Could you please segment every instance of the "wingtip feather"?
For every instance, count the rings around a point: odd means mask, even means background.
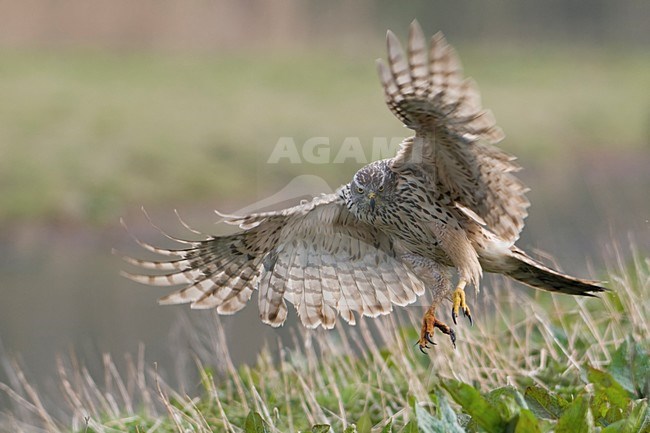
[[[410,44],[413,42],[421,43],[424,47],[426,45],[424,33],[417,19],[414,19],[411,23],[409,29],[409,40]]]

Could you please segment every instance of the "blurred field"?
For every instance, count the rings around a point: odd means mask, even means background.
[[[373,61],[384,54],[380,43],[361,52],[343,53],[324,48],[312,51],[262,53],[254,52],[195,55],[77,51],[7,51],[1,52],[0,87],[0,222],[41,220],[111,223],[129,207],[162,204],[171,207],[199,201],[244,203],[257,199],[249,191],[255,191],[261,196],[279,188],[295,175],[309,173],[324,177],[334,188],[347,180],[357,167],[352,160],[347,164],[265,164],[279,137],[293,137],[299,148],[310,137],[329,137],[332,159],[346,137],[358,137],[369,153],[373,137],[401,137],[408,134],[385,108]],[[468,74],[479,81],[485,105],[492,109],[507,135],[502,147],[520,156],[527,169],[561,163],[563,172],[573,159],[614,151],[618,154],[645,152],[650,148],[650,56],[643,52],[561,46],[507,47],[487,44],[458,47]]]

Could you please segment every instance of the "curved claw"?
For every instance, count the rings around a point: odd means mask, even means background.
[[[432,345],[435,346],[437,345],[432,339],[430,334],[427,333],[425,336],[426,341],[422,342],[421,340],[416,341],[415,345],[417,345],[420,351],[425,354],[428,353],[424,350],[430,348],[427,342]]]
[[[454,324],[457,325],[457,315],[454,307],[452,307],[452,311],[451,313],[452,319]]]
[[[466,308],[462,308],[463,315],[469,320],[470,326],[473,326],[473,320],[470,311],[468,307],[464,307]],[[455,323],[455,318],[454,321]]]
[[[429,344],[436,347],[436,343],[433,341],[434,329],[437,328],[443,333],[449,335],[453,346],[457,348],[455,343],[456,339],[455,332],[447,325],[436,318],[434,313],[435,305],[432,305],[427,311],[424,316],[420,333],[420,337],[415,344],[419,346],[420,350],[425,354],[425,349],[429,349]],[[458,306],[454,309],[452,309],[452,315],[454,318],[455,323],[458,311]],[[463,313],[469,314],[469,309]]]
[[[456,348],[456,343],[455,345],[456,339],[455,332],[450,327],[449,332],[449,334],[452,344],[454,348],[455,350]]]

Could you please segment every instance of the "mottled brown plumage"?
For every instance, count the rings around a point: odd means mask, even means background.
[[[605,290],[594,282],[570,277],[541,265],[515,246],[529,206],[524,185],[512,174],[519,169],[514,158],[495,146],[504,136],[491,113],[481,107],[479,91],[473,81],[464,78],[458,57],[439,32],[432,38],[428,47],[418,23],[412,24],[406,53],[392,32],[388,32],[388,64],[378,61],[379,74],[389,108],[415,135],[404,140],[395,158],[374,162],[360,169],[350,182],[333,193],[281,211],[226,218],[227,222],[238,225],[243,230],[235,235],[212,237],[196,242],[183,241],[185,248],[174,250],[157,248],[140,242],[143,247],[166,258],[157,262],[126,258],[134,266],[161,271],[156,275],[125,275],[144,284],[186,286],[161,299],[162,304],[190,303],[193,308],[216,308],[221,315],[239,312],[257,289],[261,321],[277,327],[287,318],[286,301],[294,305],[304,326],[333,328],[337,315],[354,325],[355,313],[372,317],[392,311],[392,305],[407,305],[429,289],[435,301],[425,316],[419,343],[422,350],[430,341],[435,327],[455,339],[453,330],[435,317],[435,309],[442,300],[452,298],[454,323],[459,310],[470,316],[463,289],[469,283],[477,289],[483,271],[504,274],[536,288],[582,296]],[[455,291],[451,292],[450,268],[458,269],[459,282]]]

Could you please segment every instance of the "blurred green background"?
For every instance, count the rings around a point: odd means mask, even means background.
[[[181,233],[173,209],[200,230],[216,234],[214,209],[233,211],[277,192],[299,174],[322,177],[332,189],[348,181],[360,165],[351,159],[343,164],[267,163],[277,141],[290,136],[300,148],[311,137],[327,137],[333,158],[348,137],[360,141],[369,157],[374,137],[401,137],[409,134],[385,108],[373,61],[385,55],[385,32],[389,27],[404,40],[410,21],[416,17],[429,35],[441,29],[459,52],[467,74],[479,82],[485,107],[491,108],[507,136],[501,147],[519,156],[532,205],[520,246],[550,252],[566,269],[582,276],[601,268],[613,242],[633,242],[646,251],[650,243],[650,2],[640,0],[554,1],[449,2],[425,0],[402,3],[386,1],[218,1],[38,0],[0,1],[0,283],[0,340],[5,354],[21,354],[26,370],[46,386],[53,386],[55,354],[71,350],[92,367],[98,365],[103,351],[134,354],[140,341],[147,346],[147,357],[169,372],[183,365],[168,346],[184,307],[162,308],[155,305],[161,289],[140,287],[117,276],[122,263],[110,253],[113,247],[136,255],[138,250],[118,223],[123,216],[134,233],[156,244],[160,237],[138,210],[144,205],[154,220],[172,233]],[[254,302],[240,314],[222,321],[232,339],[249,342],[232,347],[236,360],[251,360],[264,338],[280,332],[259,324]]]

